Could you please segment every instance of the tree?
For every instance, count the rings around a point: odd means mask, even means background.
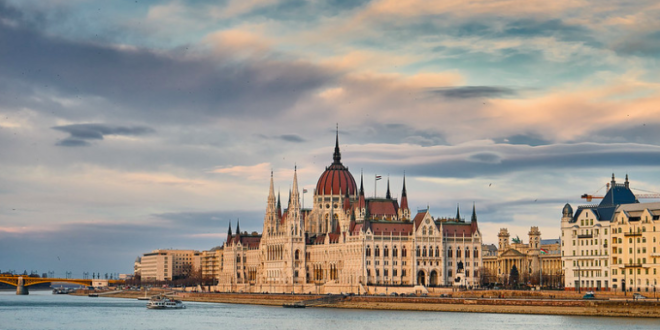
[[[519,279],[519,273],[517,268],[514,264],[510,271],[509,278],[509,285],[512,286],[517,286]]]

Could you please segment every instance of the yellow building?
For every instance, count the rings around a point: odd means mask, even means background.
[[[611,226],[611,272],[614,289],[638,292],[655,292],[660,278],[660,231],[660,203],[641,203],[620,205],[615,212]]]
[[[191,272],[200,268],[200,252],[193,250],[155,250],[149,253],[145,253],[140,259],[140,263],[139,267],[142,281],[164,281],[173,280],[190,275]]]
[[[525,244],[517,237],[510,242],[510,234],[506,228],[501,228],[498,237],[498,246],[496,251],[493,247],[483,256],[484,274],[484,283],[507,285],[536,285],[554,287],[560,287],[563,283],[563,277],[561,261],[560,239],[541,239],[541,233],[537,227],[532,227],[528,233],[529,243]],[[509,278],[514,266],[518,272],[518,279]]]

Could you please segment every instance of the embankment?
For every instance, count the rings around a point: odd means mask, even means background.
[[[622,299],[610,300],[549,299],[529,298],[456,298],[432,297],[355,296],[348,296],[336,303],[325,305],[318,305],[314,307],[361,309],[382,310],[394,310],[458,312],[494,313],[559,315],[588,316],[639,317],[660,318],[660,303],[656,300],[635,301]],[[184,301],[281,306],[285,303],[319,298],[319,295],[252,294],[206,293],[178,293],[178,297]],[[125,291],[107,295],[105,297],[134,298],[144,296],[144,292],[130,291]],[[158,294],[155,291],[148,294]]]

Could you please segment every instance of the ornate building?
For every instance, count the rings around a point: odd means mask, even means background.
[[[617,208],[621,205],[638,203],[637,197],[631,192],[627,174],[623,184],[617,183],[613,173],[611,181],[607,186],[609,190],[598,205],[579,206],[574,214],[572,206],[568,204],[563,207],[561,224],[562,234],[562,259],[565,276],[565,288],[569,290],[607,290],[615,288],[612,283],[609,242],[611,235],[611,225]]]
[[[450,219],[433,218],[428,209],[412,213],[409,208],[407,191],[404,176],[400,202],[391,196],[389,178],[385,198],[369,198],[365,196],[362,174],[358,186],[353,176],[342,163],[337,134],[332,164],[321,174],[313,194],[313,205],[311,209],[301,209],[297,172],[294,168],[292,189],[286,209],[282,209],[279,195],[275,196],[272,172],[262,235],[241,233],[238,227],[233,235],[230,224],[227,240],[222,250],[222,266],[219,277],[219,290],[253,292],[373,292],[379,287],[397,287],[396,291],[425,290],[425,286],[457,285],[474,286],[479,283],[479,271],[482,267],[481,250],[481,238],[474,206],[470,223],[466,222],[457,210],[457,217]]]
[[[525,244],[517,237],[510,242],[510,234],[506,228],[501,228],[498,237],[498,246],[496,251],[490,251],[483,257],[484,271],[484,282],[514,285],[519,284],[557,287],[563,285],[560,248],[560,240],[556,239],[541,240],[541,233],[537,227],[532,227],[528,233],[529,243]],[[518,278],[510,278],[514,266],[517,270]]]

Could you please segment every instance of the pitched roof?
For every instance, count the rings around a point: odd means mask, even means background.
[[[471,236],[473,233],[473,228],[470,223],[442,223],[443,233],[444,236]]]
[[[387,200],[389,199],[384,200],[380,199],[375,200],[373,199],[369,199],[367,204],[369,215],[373,217],[376,216],[397,216],[398,212],[398,204],[396,200]]]
[[[413,227],[412,223],[393,223],[375,222],[371,223],[371,227],[372,231],[375,235],[390,235],[390,234],[395,236],[400,235],[409,235],[413,232]]]

